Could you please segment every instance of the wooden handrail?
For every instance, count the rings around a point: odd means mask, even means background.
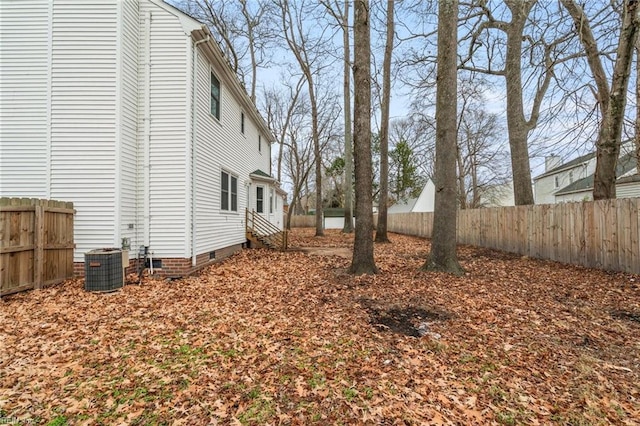
[[[256,236],[264,239],[270,243],[279,247],[283,250],[286,250],[287,246],[287,240],[286,231],[281,230],[262,216],[254,211],[249,212],[248,208],[245,212],[247,230],[255,234]]]

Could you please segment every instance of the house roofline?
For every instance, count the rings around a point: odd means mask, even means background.
[[[579,167],[583,166],[588,163],[591,158],[572,164],[567,163],[542,174],[535,177],[533,179],[534,182],[538,180],[543,178],[552,176],[558,173]]]
[[[236,96],[240,101],[241,108],[254,120],[261,134],[265,135],[269,143],[273,143],[275,140],[274,136],[253,102],[249,97],[244,87],[239,81],[237,76],[232,70],[219,45],[215,42],[215,38],[207,26],[203,24],[200,28],[192,31],[191,36],[194,42],[206,41],[198,46],[212,64],[216,65],[216,71],[221,72],[227,82],[230,82],[229,88]]]
[[[233,93],[239,98],[241,106],[250,116],[254,121],[259,129],[260,133],[264,135],[269,143],[273,143],[275,138],[256,106],[247,93],[245,88],[239,80],[237,74],[233,71],[229,62],[208,27],[197,19],[179,9],[163,0],[149,0],[154,4],[173,14],[179,18],[187,35],[190,35],[194,42],[205,40],[206,42],[199,45],[198,47],[204,50],[210,62],[218,66],[216,70],[221,70],[224,76],[226,81],[231,83],[230,87]],[[205,50],[202,45],[207,46]]]

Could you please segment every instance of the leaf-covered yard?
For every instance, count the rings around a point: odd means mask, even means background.
[[[0,417],[38,424],[387,424],[638,424],[640,420],[640,277],[579,268],[465,246],[458,251],[467,275],[460,277],[418,271],[429,248],[425,240],[392,234],[392,244],[375,246],[379,275],[354,277],[346,273],[350,260],[347,249],[354,238],[329,230],[325,238],[312,238],[313,230],[294,230],[292,245],[334,247],[310,253],[245,250],[195,276],[175,281],[149,280],[109,295],[85,293],[81,279],[58,286],[4,298],[0,305]]]

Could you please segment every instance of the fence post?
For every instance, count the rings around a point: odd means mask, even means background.
[[[45,210],[44,206],[39,203],[36,203],[35,208],[35,243],[34,260],[35,264],[34,271],[34,289],[40,289],[43,287],[44,258],[44,243],[45,245],[44,237],[45,233],[44,230]]]

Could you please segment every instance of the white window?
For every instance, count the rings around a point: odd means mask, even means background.
[[[220,120],[221,99],[220,98],[220,83],[213,73],[211,73],[211,97],[210,112],[216,119]]]
[[[569,179],[570,183],[573,183],[574,181],[573,171],[570,171],[569,174]]]
[[[554,188],[558,188],[559,187],[560,179],[559,181],[559,176],[555,176],[554,179]]]
[[[269,213],[271,213],[271,215],[274,211],[274,190],[270,188],[270,192],[269,197],[270,195],[269,202]]]
[[[220,206],[221,210],[237,212],[238,210],[237,176],[231,174],[225,171],[221,171],[221,202]]]
[[[264,213],[264,187],[260,186],[256,186],[256,211],[259,213]]]

